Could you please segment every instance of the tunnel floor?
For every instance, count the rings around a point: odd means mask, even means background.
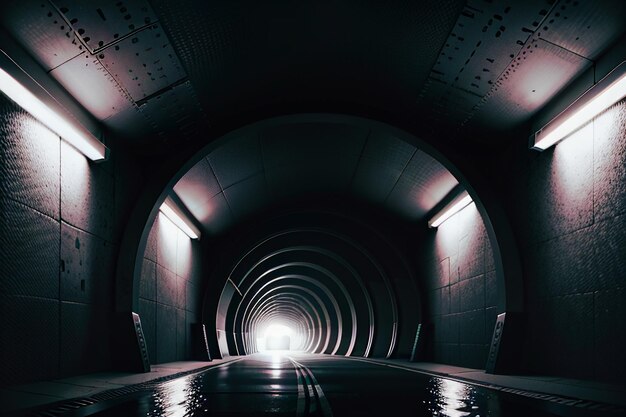
[[[70,414],[76,416],[266,416],[439,416],[462,417],[495,416],[566,416],[621,415],[592,409],[568,406],[567,402],[544,398],[531,398],[511,392],[504,392],[451,379],[419,373],[398,367],[385,366],[368,360],[287,352],[276,352],[251,355],[233,360],[204,371],[148,386],[144,389],[76,409]],[[44,412],[27,415],[48,415]]]

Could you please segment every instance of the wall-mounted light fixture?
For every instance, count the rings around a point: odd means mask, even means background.
[[[101,142],[88,130],[77,122],[51,109],[45,102],[51,100],[50,96],[45,99],[41,96],[48,93],[33,80],[13,61],[0,49],[0,90],[8,97],[55,133],[90,159],[97,162],[106,160],[108,156],[108,148]],[[25,82],[35,88],[28,88],[22,84]]]
[[[605,77],[582,95],[572,104],[531,137],[530,149],[542,151],[559,142],[586,124],[609,107],[626,97],[626,61],[618,66]]]
[[[159,209],[161,213],[162,213],[184,233],[191,239],[199,239],[201,234],[200,230],[195,225],[189,218],[187,214],[182,210],[175,200],[168,196]]]
[[[466,191],[462,191],[460,194],[453,199],[428,221],[428,227],[432,228],[436,228],[449,218],[460,211],[467,206],[473,201],[470,195]]]

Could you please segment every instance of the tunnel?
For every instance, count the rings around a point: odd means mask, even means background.
[[[626,5],[623,1],[517,0],[228,2],[189,0],[61,1],[7,0],[0,5],[0,413],[13,416],[232,416],[236,415],[599,416],[626,415],[626,297]]]

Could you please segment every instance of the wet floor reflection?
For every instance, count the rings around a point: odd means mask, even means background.
[[[436,378],[431,378],[427,391],[431,394],[433,398],[430,409],[433,415],[438,415],[450,417],[470,417],[479,416],[479,406],[477,405],[476,392],[472,386],[448,379]]]
[[[444,417],[551,416],[519,402],[513,403],[495,391],[443,378],[439,378],[359,361],[336,358],[301,355],[296,359],[312,371],[329,403],[333,416],[439,416]],[[162,383],[152,389],[132,395],[121,402],[117,400],[109,405],[107,410],[91,415],[106,416],[177,417],[206,416],[258,416],[270,414],[280,416],[296,416],[298,397],[298,379],[292,362],[285,355],[265,354],[251,357],[197,374]]]

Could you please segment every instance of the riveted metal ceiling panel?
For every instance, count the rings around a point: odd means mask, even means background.
[[[220,183],[225,189],[253,175],[263,171],[263,166],[258,135],[256,133],[252,135],[247,135],[233,139],[215,150],[208,155],[208,159]]]
[[[0,2],[0,24],[29,51],[45,70],[50,70],[80,54],[84,48],[73,31],[56,8],[46,1],[26,0],[10,0]]]
[[[573,79],[591,65],[591,61],[542,39],[538,39],[526,46],[505,71],[496,83],[492,92],[485,97],[476,113],[474,122],[486,125],[493,129],[503,129],[519,123],[525,120],[549,100]],[[497,113],[497,117],[492,116]]]
[[[122,40],[113,47],[99,53],[98,58],[105,67],[126,90],[135,102],[156,93],[161,90],[184,79],[186,75],[160,24],[156,23]]]
[[[132,103],[131,99],[124,90],[95,57],[87,53],[83,53],[51,71],[51,75],[58,80],[69,93],[81,104],[98,119],[103,120],[126,108]]]
[[[433,158],[423,152],[418,150],[414,155],[387,200],[386,205],[392,210],[410,219],[418,219],[425,215],[449,193],[458,183],[449,171]]]
[[[538,30],[537,36],[545,40],[586,58],[593,60],[617,39],[624,30],[626,25],[626,2],[622,0],[595,0],[593,1],[560,1],[551,11]]]
[[[155,15],[147,1],[140,0],[108,1],[98,0],[94,1],[68,0],[55,0],[51,2],[65,17],[92,52],[96,52],[125,37],[133,32],[151,24],[157,20]]]
[[[443,47],[426,83],[419,96],[418,103],[430,107],[429,116],[437,124],[456,125],[470,117],[475,107],[490,90],[498,78],[547,14],[553,1],[541,0],[498,2],[482,0],[472,0],[466,5]]]
[[[369,137],[354,176],[351,187],[352,192],[356,195],[381,203],[385,200],[395,185],[403,171],[416,151],[415,147],[393,136],[379,132],[373,132]]]
[[[262,172],[261,174],[254,175],[227,188],[223,192],[234,217],[235,220],[240,220],[255,212],[260,210],[267,205],[270,201],[266,185],[265,177]]]

